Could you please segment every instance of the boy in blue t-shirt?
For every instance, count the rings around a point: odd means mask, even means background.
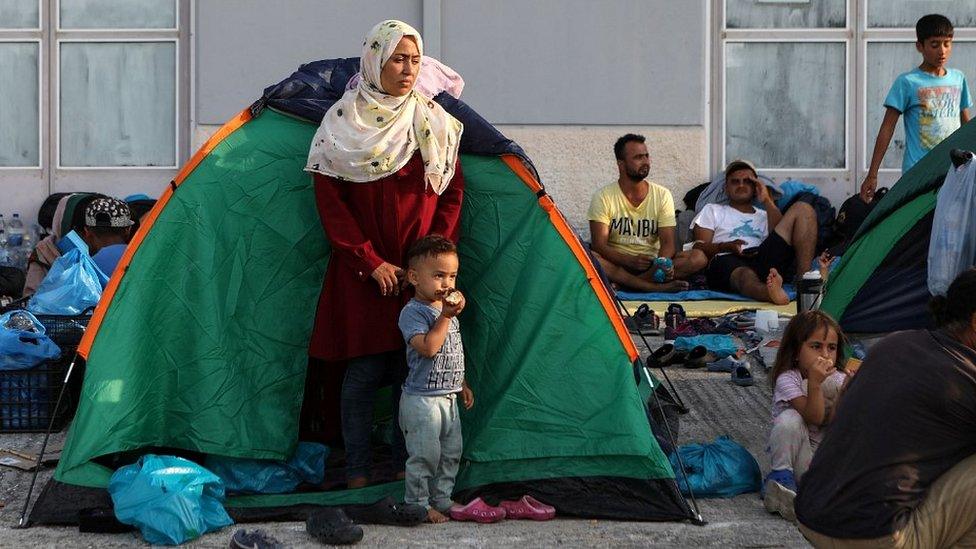
[[[465,307],[465,298],[455,288],[458,266],[458,257],[454,243],[441,235],[430,235],[416,242],[407,253],[407,280],[415,289],[415,297],[404,306],[399,318],[399,326],[407,346],[406,353],[409,372],[403,386],[399,407],[399,420],[409,458],[406,463],[405,502],[424,506],[428,511],[428,522],[439,523],[448,520],[446,515],[454,503],[451,499],[462,450],[461,424],[458,414],[457,400],[459,393],[466,410],[474,404],[473,394],[464,381],[464,354],[457,316]]]
[[[905,115],[906,148],[901,171],[906,172],[928,152],[949,135],[970,119],[968,109],[972,104],[966,77],[960,70],[947,68],[946,64],[951,54],[954,30],[950,21],[942,15],[930,14],[919,19],[916,25],[916,48],[924,59],[919,67],[898,76],[885,99],[886,112],[877,137],[868,174],[862,184],[860,195],[865,202],[872,201],[877,184],[877,174],[900,115]]]

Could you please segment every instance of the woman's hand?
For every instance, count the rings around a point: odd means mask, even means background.
[[[381,295],[385,296],[390,295],[398,295],[400,291],[400,283],[399,279],[404,276],[404,270],[387,262],[384,262],[371,273],[371,277],[377,282],[380,288]]]
[[[833,363],[830,359],[821,356],[817,358],[815,362],[808,371],[808,378],[810,383],[820,384],[836,370]]]

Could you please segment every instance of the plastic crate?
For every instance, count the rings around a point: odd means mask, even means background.
[[[62,349],[62,358],[44,362],[33,368],[25,370],[0,371],[0,433],[23,432],[46,432],[53,416],[54,420],[52,432],[57,432],[64,428],[74,411],[76,402],[74,391],[66,391],[60,406],[55,410],[58,397],[63,385],[65,374],[75,354],[75,348]],[[76,371],[71,377],[81,373]]]
[[[89,312],[74,316],[48,315],[41,314],[35,315],[39,322],[44,325],[47,336],[57,345],[62,349],[62,356],[65,356],[69,347],[77,347],[92,316]],[[74,353],[74,349],[70,349],[72,356]]]

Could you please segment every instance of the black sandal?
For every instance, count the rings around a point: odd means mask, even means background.
[[[398,503],[391,497],[387,497],[373,504],[349,506],[344,507],[345,514],[354,522],[358,524],[373,524],[399,526],[416,526],[426,521],[427,511],[423,506],[404,503]]]
[[[700,345],[694,347],[687,355],[684,362],[684,367],[690,369],[695,369],[703,367],[705,364],[705,360],[708,350],[706,347]]]
[[[349,545],[357,543],[362,540],[364,533],[361,527],[353,523],[341,508],[329,507],[324,507],[310,514],[306,521],[306,531],[318,542],[330,545]]]

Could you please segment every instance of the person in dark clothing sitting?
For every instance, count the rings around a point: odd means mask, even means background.
[[[840,399],[833,421],[802,481],[794,505],[801,533],[816,547],[940,547],[976,545],[976,268],[971,268],[955,278],[946,295],[933,298],[931,305],[939,329],[906,331],[892,334],[875,345]]]

